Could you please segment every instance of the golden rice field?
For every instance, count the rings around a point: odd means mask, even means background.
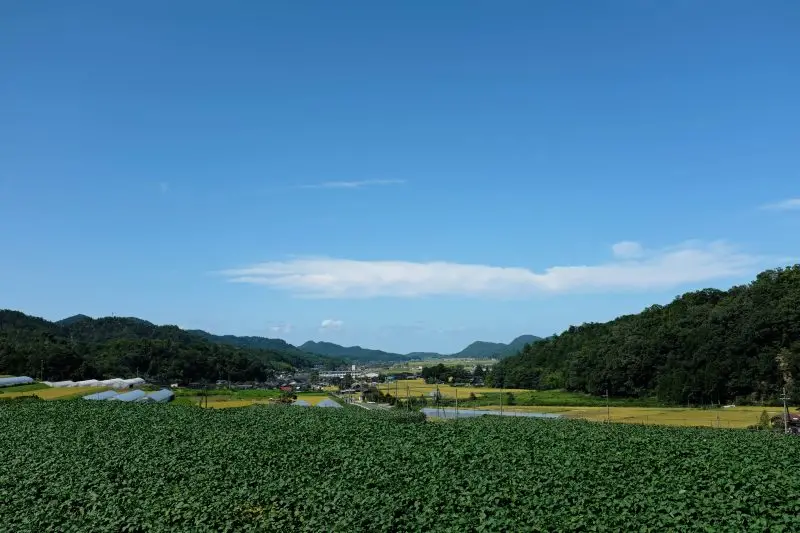
[[[612,422],[679,426],[699,426],[727,428],[744,428],[757,423],[762,411],[766,410],[770,417],[779,414],[783,411],[777,407],[739,406],[734,408],[705,410],[696,408],[660,408],[638,407],[611,407],[608,412]],[[605,421],[607,417],[607,411],[605,407],[569,407],[547,406],[514,406],[505,408],[504,411],[555,413],[570,418],[584,419],[591,421]]]
[[[1,398],[11,398],[29,396],[36,396],[44,400],[68,399],[94,393],[101,392],[109,389],[106,387],[66,387],[62,388],[47,388],[28,391],[3,393]]]
[[[217,409],[224,408],[246,407],[252,405],[270,403],[269,399],[262,398],[244,399],[228,399],[216,397],[210,397],[208,403],[208,407]],[[328,394],[324,393],[304,393],[296,395],[298,400],[304,400],[313,405],[315,405],[324,399],[328,398]]]
[[[407,394],[411,396],[416,397],[423,395],[427,396],[437,389],[437,385],[430,384],[426,384],[423,379],[416,379],[412,380],[402,380],[392,383],[378,384],[379,391],[403,398],[405,398]],[[442,397],[447,398],[453,398],[466,399],[473,392],[478,398],[483,394],[490,393],[509,392],[514,393],[531,392],[523,389],[503,389],[487,387],[480,387],[464,386],[454,387],[447,385],[439,385],[439,391]]]

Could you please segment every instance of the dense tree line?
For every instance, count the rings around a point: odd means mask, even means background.
[[[565,389],[593,394],[632,397],[655,396],[667,403],[705,404],[738,400],[776,400],[786,386],[794,404],[800,401],[800,387],[794,387],[794,379],[800,376],[800,264],[789,268],[764,271],[752,282],[726,291],[707,289],[683,294],[666,306],[654,305],[638,314],[623,316],[606,323],[590,323],[571,327],[560,335],[528,345],[518,354],[497,364],[489,379],[496,385],[536,389]]]
[[[129,377],[137,374],[152,380],[189,382],[203,380],[230,379],[236,381],[267,380],[277,371],[309,367],[316,364],[343,364],[343,360],[335,360],[292,349],[286,351],[237,347],[226,343],[211,342],[203,337],[173,326],[157,326],[143,320],[132,318],[103,318],[95,320],[85,317],[55,323],[14,311],[0,310],[0,373],[41,377],[45,380],[79,379],[96,379],[112,377]]]
[[[485,371],[480,365],[475,367],[474,372],[467,369],[460,365],[448,366],[441,363],[440,364],[424,367],[421,372],[421,377],[428,383],[470,383],[478,379],[483,379]]]

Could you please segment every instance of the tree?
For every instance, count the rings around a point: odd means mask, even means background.
[[[761,414],[757,425],[758,429],[763,430],[767,430],[771,429],[772,425],[770,417],[765,409]]]
[[[572,326],[559,335],[526,346],[519,354],[502,360],[494,366],[486,379],[487,384],[497,387],[540,389],[563,389],[597,395],[609,394],[616,397],[656,397],[663,402],[675,404],[714,404],[731,401],[776,402],[784,386],[795,404],[800,402],[800,388],[792,386],[800,368],[800,264],[789,268],[769,270],[759,274],[753,282],[727,290],[707,289],[685,293],[666,305],[654,305],[637,314],[623,316],[606,323],[588,323]]]
[[[353,378],[351,374],[347,373],[342,380],[341,388],[345,389],[349,389],[352,387],[353,383]]]

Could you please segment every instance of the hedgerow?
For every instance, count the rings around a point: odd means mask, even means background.
[[[689,429],[491,417],[443,423],[420,423],[419,415],[369,412],[365,410],[273,407],[215,410],[173,405],[136,405],[107,402],[53,401],[0,403],[0,530],[18,532],[71,531],[371,531],[662,531],[677,530],[752,531],[800,531],[800,477],[796,472],[800,439],[767,433],[735,430]]]

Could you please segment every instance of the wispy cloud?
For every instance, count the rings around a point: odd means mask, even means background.
[[[343,327],[344,323],[342,320],[330,319],[326,319],[321,322],[320,327],[320,331],[334,331],[339,330]]]
[[[300,188],[311,189],[357,189],[374,186],[379,186],[398,185],[405,184],[407,180],[395,179],[370,179],[372,180],[349,181],[329,181],[315,184],[301,185]]]
[[[280,323],[278,324],[274,324],[269,327],[270,332],[277,334],[286,334],[290,333],[293,329],[292,324],[284,323]]]
[[[612,252],[615,257],[622,259],[629,259],[643,256],[644,250],[640,243],[631,241],[622,241],[612,245]]]
[[[779,202],[762,205],[760,209],[776,211],[800,210],[800,198],[791,198]]]
[[[229,281],[261,285],[290,292],[302,297],[328,298],[413,297],[436,295],[464,295],[490,297],[513,297],[541,293],[556,293],[633,290],[656,290],[750,274],[764,263],[764,258],[747,254],[724,242],[705,243],[693,241],[665,249],[648,250],[633,243],[612,246],[613,260],[595,265],[553,266],[539,273],[525,268],[443,262],[371,261],[317,257],[267,262],[222,272]]]

